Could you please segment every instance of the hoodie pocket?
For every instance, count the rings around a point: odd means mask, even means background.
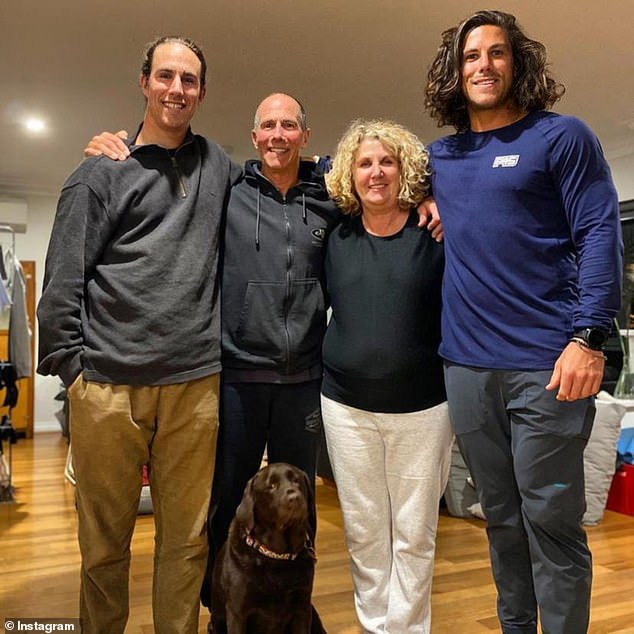
[[[279,363],[291,363],[292,369],[308,367],[319,361],[322,340],[326,324],[325,304],[321,285],[317,279],[306,279],[293,281],[290,299],[286,294],[286,284],[279,282],[249,282],[241,312],[236,335],[238,344],[243,351],[255,356],[266,357]]]
[[[287,323],[293,354],[296,362],[299,361],[305,368],[313,364],[318,362],[321,357],[321,349],[326,326],[326,313],[323,289],[319,281],[313,278],[294,281],[292,285],[292,294],[293,300],[289,308]]]
[[[286,347],[286,334],[284,324],[284,308],[285,284],[280,282],[249,282],[247,287],[236,334],[240,346],[244,351],[257,356],[266,356],[279,361],[283,360]]]

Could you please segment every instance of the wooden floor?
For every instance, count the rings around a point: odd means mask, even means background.
[[[73,618],[77,616],[79,555],[75,535],[76,526],[72,487],[63,477],[67,445],[58,433],[43,433],[13,446],[13,483],[15,487],[15,502],[0,504],[0,628],[7,617],[40,618]],[[440,520],[433,595],[433,634],[475,634],[499,631],[495,611],[495,595],[490,574],[483,521],[452,518],[443,513]],[[595,634],[634,633],[634,517],[607,511],[602,525],[588,529],[594,560],[594,584],[590,633]],[[351,579],[343,539],[341,518],[335,488],[320,482],[317,493],[319,521],[318,556],[314,601],[330,634],[360,634],[353,608]],[[131,613],[127,631],[131,634],[152,634],[150,605],[153,537],[152,516],[140,516],[134,538],[131,574]],[[205,632],[207,619],[203,609],[200,621],[200,633]]]

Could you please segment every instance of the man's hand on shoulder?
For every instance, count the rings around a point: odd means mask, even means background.
[[[103,155],[115,160],[124,160],[128,158],[130,154],[129,149],[123,141],[128,138],[128,134],[126,130],[121,130],[115,133],[105,131],[98,135],[94,136],[84,149],[84,157],[91,157]]]
[[[422,228],[426,227],[430,231],[432,236],[437,242],[441,242],[443,239],[443,228],[435,201],[430,197],[423,200],[420,204],[417,209],[419,217],[419,221],[418,226]]]

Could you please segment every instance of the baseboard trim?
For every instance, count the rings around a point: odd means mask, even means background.
[[[62,430],[60,425],[58,421],[50,420],[52,421],[39,421],[35,423],[34,428],[34,433],[47,432],[59,431],[61,435]]]

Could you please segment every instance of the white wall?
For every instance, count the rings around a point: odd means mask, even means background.
[[[634,154],[619,158],[613,158],[609,160],[610,166],[619,197],[619,201],[625,201],[634,199]]]
[[[16,233],[16,253],[19,259],[36,261],[36,302],[41,294],[46,252],[56,210],[57,198],[50,196],[27,196],[25,199],[28,205],[26,234]],[[60,403],[53,398],[60,388],[60,380],[56,377],[43,377],[36,374],[34,389],[34,427],[35,431],[53,430],[61,430],[60,426],[55,416],[55,412],[60,409]],[[34,364],[37,364],[37,325],[35,325],[35,355]]]

